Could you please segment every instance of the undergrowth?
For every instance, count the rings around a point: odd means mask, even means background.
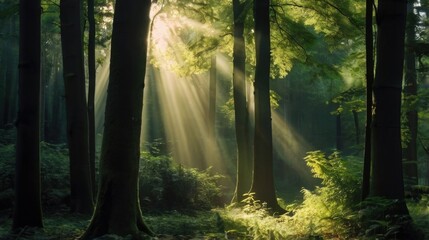
[[[396,201],[379,198],[368,198],[365,202],[360,202],[361,168],[362,163],[357,158],[351,157],[344,158],[335,152],[327,157],[322,151],[315,151],[308,154],[305,159],[315,178],[321,179],[321,184],[313,190],[302,189],[303,201],[287,205],[279,198],[279,203],[290,213],[279,216],[272,216],[264,204],[255,199],[253,193],[247,194],[242,208],[230,207],[219,212],[225,218],[227,229],[239,229],[240,233],[250,239],[374,239],[424,239],[422,234],[415,226],[428,230],[429,222],[429,209],[427,198],[423,198],[419,203],[409,204],[410,214],[414,219],[414,223],[409,216],[393,215],[386,214],[392,206],[396,206]]]

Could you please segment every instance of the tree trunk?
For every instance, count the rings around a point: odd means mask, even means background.
[[[415,36],[416,34],[415,29],[417,21],[414,11],[414,0],[410,0],[407,4],[407,15],[406,36],[405,59],[405,75],[404,92],[405,100],[410,102],[415,101],[417,94],[416,56],[414,49],[415,49]],[[410,108],[406,113],[407,125],[410,134],[410,138],[408,143],[404,150],[404,176],[408,185],[418,185],[417,152],[417,137],[418,115],[415,104],[409,104]]]
[[[364,161],[363,171],[362,188],[362,201],[368,196],[370,188],[371,157],[371,135],[372,123],[373,101],[373,93],[374,71],[374,50],[373,31],[372,27],[373,23],[372,19],[373,17],[373,0],[366,0],[366,32],[365,36],[366,54],[366,115],[365,138]]]
[[[254,197],[262,202],[266,202],[268,208],[275,212],[284,212],[278,204],[275,191],[273,171],[273,155],[272,132],[270,98],[270,28],[269,8],[270,0],[260,0],[254,2],[254,13],[256,58],[255,79],[255,124],[254,147],[254,163],[253,180],[251,190],[255,194]]]
[[[214,143],[216,142],[215,137],[215,128],[216,106],[216,98],[217,78],[216,80],[217,74],[217,67],[216,54],[214,54],[211,58],[210,78],[209,89],[209,97],[208,118],[208,133],[210,141],[210,142]]]
[[[359,117],[358,112],[354,110],[352,110],[353,117],[354,121],[355,131],[355,141],[356,145],[359,145],[360,141],[360,134]]]
[[[40,63],[41,15],[41,5],[40,0],[20,0],[19,14],[20,18],[19,59],[19,109],[18,118],[16,123],[17,131],[16,156],[15,205],[13,219],[12,229],[17,230],[26,226],[33,227],[43,227],[41,206],[40,165]]]
[[[243,194],[249,193],[252,182],[252,162],[250,156],[250,148],[249,139],[250,137],[248,129],[249,123],[249,114],[246,99],[247,91],[246,87],[245,66],[246,55],[244,33],[244,3],[240,3],[240,0],[233,0],[234,28],[233,64],[233,93],[234,103],[235,125],[235,130],[237,146],[237,172],[236,187],[232,202],[237,202],[239,203],[244,199]]]
[[[81,239],[92,239],[107,234],[114,234],[122,236],[131,234],[135,240],[140,238],[140,231],[152,234],[143,221],[138,196],[138,181],[140,150],[140,133],[141,127],[144,81],[146,69],[147,38],[150,19],[149,16],[151,0],[117,0],[115,6],[111,51],[110,77],[109,82],[105,116],[105,123],[100,164],[100,184],[96,207],[91,223]]]
[[[96,188],[95,165],[96,150],[95,125],[95,98],[96,76],[96,70],[95,47],[95,28],[94,5],[94,0],[88,0],[88,21],[89,25],[88,42],[88,123],[89,145],[89,155],[90,167],[91,181],[94,197],[96,194]]]
[[[405,21],[406,17],[406,1],[380,0],[378,5],[377,55],[377,63],[374,86],[374,115],[372,129],[372,178],[370,195],[400,200],[395,214],[408,213],[404,200],[404,188],[402,168],[401,127],[400,119],[401,105],[402,76],[403,72],[404,50]]]
[[[88,117],[86,98],[83,46],[81,24],[81,4],[80,0],[60,0],[61,37],[63,60],[63,71],[65,91],[67,120],[67,136],[69,149],[70,165],[71,208],[72,212],[91,214],[93,210],[93,197],[92,193],[89,156]]]
[[[336,148],[338,151],[342,151],[343,149],[342,129],[341,114],[341,113],[338,113],[336,116]]]

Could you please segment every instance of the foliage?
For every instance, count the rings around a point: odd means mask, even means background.
[[[303,188],[303,202],[291,204],[283,207],[290,213],[280,216],[271,216],[264,205],[253,198],[253,194],[248,194],[244,201],[245,205],[242,209],[232,209],[228,212],[223,213],[228,220],[247,227],[245,234],[257,238],[282,239],[321,239],[325,237],[330,238],[345,238],[356,235],[359,229],[358,222],[359,219],[354,208],[359,201],[360,193],[360,172],[361,162],[354,158],[350,157],[343,160],[337,152],[327,156],[321,151],[309,152],[305,159],[313,173],[314,177],[321,179],[321,186],[317,187],[312,191]]]
[[[68,158],[67,150],[65,145],[55,145],[42,142],[41,145],[41,170],[42,192],[42,201],[44,206],[48,207],[67,203],[69,195]],[[13,184],[15,176],[15,146],[12,144],[4,145],[0,144],[0,169],[3,169],[0,173],[0,210],[11,208],[14,194],[13,188]]]
[[[140,197],[143,208],[150,210],[156,209],[159,210],[197,210],[210,209],[211,207],[218,206],[222,203],[223,197],[222,186],[219,184],[223,177],[219,175],[211,173],[210,168],[203,171],[195,169],[187,169],[179,165],[174,164],[171,158],[165,155],[155,156],[143,151],[140,168]]]

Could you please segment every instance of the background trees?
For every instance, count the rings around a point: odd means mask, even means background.
[[[396,70],[401,69],[398,51],[387,56],[390,62],[385,62],[384,39],[389,20],[379,22],[378,67],[375,118],[373,144],[373,183],[370,194],[376,197],[359,201],[363,151],[369,153],[371,141],[362,142],[365,118],[372,120],[371,82],[365,83],[365,62],[372,66],[372,12],[368,10],[366,47],[364,37],[364,3],[354,1],[289,1],[275,0],[264,4],[264,15],[259,15],[260,6],[247,1],[159,1],[153,4],[153,13],[149,14],[149,2],[145,2],[145,17],[152,16],[150,45],[146,46],[144,40],[150,22],[137,13],[138,7],[131,1],[119,1],[116,7],[133,11],[126,15],[116,11],[115,33],[125,37],[114,36],[113,51],[110,64],[110,30],[114,7],[113,1],[94,1],[95,8],[88,7],[91,30],[83,29],[77,13],[73,15],[75,31],[84,35],[74,39],[63,36],[63,44],[69,41],[75,45],[76,51],[64,54],[65,59],[73,59],[75,69],[69,68],[70,61],[60,61],[59,1],[43,1],[41,58],[43,139],[49,143],[42,143],[42,202],[51,210],[69,202],[68,169],[63,167],[68,148],[61,144],[65,139],[65,98],[79,97],[80,113],[91,112],[85,105],[87,100],[97,119],[104,118],[104,102],[110,65],[110,83],[105,125],[106,131],[97,131],[96,137],[104,138],[101,168],[102,184],[97,211],[85,238],[111,233],[139,235],[140,230],[150,233],[141,218],[140,206],[151,212],[180,210],[186,208],[206,209],[231,199],[235,183],[235,201],[245,200],[238,210],[226,210],[215,217],[217,231],[224,233],[223,217],[236,220],[244,215],[242,222],[255,238],[271,233],[281,239],[288,235],[347,238],[382,232],[387,239],[392,232],[390,227],[399,223],[372,209],[399,199],[402,205],[393,212],[407,215],[403,200],[400,147],[408,146],[416,157],[405,154],[414,167],[407,175],[407,191],[417,200],[426,188],[414,184],[426,182],[427,131],[426,121],[418,121],[417,132],[405,114],[398,118],[398,110],[423,119],[428,117],[425,67],[427,63],[425,37],[426,1],[418,1],[412,8],[416,17],[415,28],[407,27],[407,65],[417,70],[416,81],[420,90],[406,88],[402,99],[399,72],[383,75],[396,60]],[[16,73],[13,41],[16,36],[17,22],[9,18],[16,10],[13,4],[0,2],[0,17],[8,20],[0,22],[0,61],[6,67],[0,69],[0,114],[5,123],[0,130],[0,223],[3,206],[12,206],[11,182],[14,166],[10,160],[15,134],[10,124],[14,122]],[[279,210],[277,195],[288,202],[296,199],[297,205],[287,207],[295,216],[282,216],[272,221],[265,206]],[[61,74],[71,79],[80,75],[79,95],[64,89]],[[99,170],[91,159],[91,178],[83,181],[87,194],[95,191],[90,185]],[[380,2],[379,19],[383,19],[393,1]],[[87,32],[91,37],[88,49],[88,63],[83,63],[86,43],[82,40]],[[147,77],[150,83],[142,94],[145,63],[150,62]],[[367,219],[376,219],[387,223],[374,229]],[[412,214],[425,212],[408,201]],[[257,163],[253,171],[249,165],[253,150]],[[360,225],[355,211],[358,205],[364,219]],[[88,64],[89,79],[84,80],[83,65]],[[147,107],[140,120],[142,95]],[[94,92],[94,67],[98,67],[96,85],[98,90]],[[149,61],[141,53],[151,47]],[[145,122],[142,136],[138,135],[140,122]],[[401,48],[399,35],[393,43]],[[410,84],[413,75],[411,70],[406,79]],[[62,9],[62,19],[71,11]],[[384,152],[395,155],[387,161]],[[90,163],[81,164],[88,173]],[[61,191],[54,187],[53,181],[61,185]],[[250,184],[253,172],[255,177],[252,190]],[[383,187],[391,181],[396,181],[393,186]],[[249,190],[255,193],[242,198]],[[94,53],[94,22],[96,27]],[[251,7],[257,7],[252,17]],[[368,67],[368,77],[374,72]],[[369,0],[367,10],[374,4]],[[253,143],[252,128],[256,130]],[[365,47],[369,50],[365,61]],[[365,112],[365,86],[367,107]]]

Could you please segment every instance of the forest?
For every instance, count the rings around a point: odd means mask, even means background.
[[[429,238],[429,0],[122,0],[0,0],[0,239],[72,240],[163,239],[268,239],[277,240],[300,239],[390,239],[421,240]]]

